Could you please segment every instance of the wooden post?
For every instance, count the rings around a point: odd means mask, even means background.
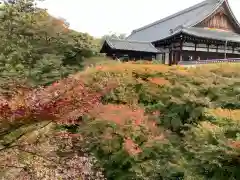
[[[192,58],[196,59],[196,55],[197,47],[197,43],[195,41],[195,46],[194,57]]]
[[[179,57],[180,55],[179,59],[180,57],[179,61],[180,63],[183,59],[182,54],[183,54],[182,52],[183,46],[183,40],[181,36],[180,45],[180,50]]]
[[[227,59],[227,45],[228,41],[225,42],[224,55],[224,59]]]
[[[171,47],[170,60],[170,65],[174,64],[173,63],[173,44],[172,42]]]

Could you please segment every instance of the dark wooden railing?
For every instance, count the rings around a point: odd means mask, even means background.
[[[240,63],[240,58],[232,58],[227,59],[221,59],[207,60],[191,61],[181,61],[177,64],[180,65],[199,65],[208,64],[223,63]]]

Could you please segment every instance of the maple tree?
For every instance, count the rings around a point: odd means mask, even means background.
[[[8,84],[14,80],[20,84],[24,83],[30,86],[47,85],[59,79],[66,77],[70,74],[83,69],[83,59],[94,55],[94,38],[85,33],[82,33],[69,29],[69,25],[65,20],[54,17],[47,13],[47,10],[38,8],[33,0],[19,0],[14,3],[7,3],[1,13],[0,20],[1,24],[0,31],[0,36],[2,40],[0,46],[1,53],[0,60],[0,93],[7,89],[9,90]]]
[[[41,87],[34,89],[19,90],[17,94],[10,99],[0,98],[0,127],[1,125],[0,139],[3,140],[1,149],[2,155],[0,159],[0,166],[5,169],[12,168],[20,169],[18,176],[19,179],[30,178],[60,178],[75,179],[80,177],[85,178],[90,177],[93,179],[104,179],[104,176],[101,171],[97,172],[94,177],[93,171],[95,162],[94,157],[89,156],[83,149],[82,151],[86,153],[80,157],[78,154],[80,150],[77,151],[71,150],[71,157],[60,157],[57,155],[57,151],[69,151],[67,147],[71,147],[72,145],[71,140],[78,138],[80,136],[69,133],[62,133],[54,134],[54,124],[70,125],[81,122],[81,117],[100,104],[102,96],[116,86],[114,83],[110,83],[106,84],[104,89],[95,90],[88,87],[80,80],[78,80],[73,77],[69,77],[60,81],[56,82],[49,86],[45,87]],[[45,128],[50,125],[51,132],[49,135],[46,130],[41,134],[36,137],[28,139],[23,137],[32,132],[34,135],[35,128],[40,129]],[[29,158],[37,159],[38,163],[41,162],[41,171],[39,171],[40,167],[32,161],[22,164],[18,156],[22,153],[28,154]],[[12,139],[10,134],[15,131],[21,134]],[[46,166],[51,166],[55,163],[56,167],[49,168]],[[52,150],[49,153],[48,148]],[[25,127],[20,131],[21,127]],[[40,147],[44,144],[44,148]]]

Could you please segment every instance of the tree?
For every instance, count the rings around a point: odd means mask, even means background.
[[[49,83],[81,69],[81,62],[84,58],[93,55],[92,50],[94,47],[93,38],[87,34],[79,33],[69,29],[69,23],[64,19],[55,18],[48,14],[46,10],[37,8],[34,0],[19,0],[12,3],[6,4],[2,15],[0,19],[1,26],[0,29],[0,35],[1,39],[0,48],[1,53],[0,60],[0,78],[11,77],[15,79],[23,80],[24,79],[36,85]]]
[[[119,34],[110,32],[109,34],[105,35],[101,38],[101,44],[103,44],[105,40],[109,38],[112,39],[118,39],[122,40],[126,39],[127,35],[126,37],[126,34],[123,33]]]
[[[119,39],[124,40],[126,38],[126,34],[122,33],[119,34],[110,32],[109,34],[103,36],[102,39],[112,38],[115,39]]]

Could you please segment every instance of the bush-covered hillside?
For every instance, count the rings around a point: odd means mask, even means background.
[[[178,179],[189,180],[236,180],[240,178],[240,73],[238,64],[209,65],[195,68],[173,67],[151,64],[118,63],[120,64],[103,65],[88,69],[44,88],[22,90],[11,99],[1,99],[0,108],[1,137],[0,152],[0,176],[6,179],[78,179],[139,180],[174,180]]]

